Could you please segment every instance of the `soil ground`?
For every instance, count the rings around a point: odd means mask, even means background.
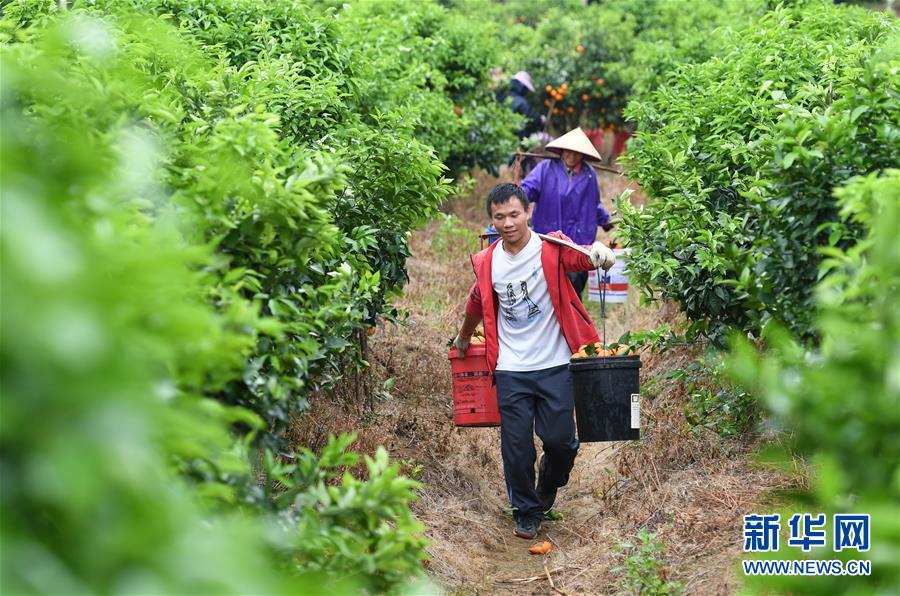
[[[469,195],[448,203],[445,216],[428,224],[411,238],[410,282],[397,304],[408,316],[401,325],[382,324],[370,341],[371,387],[378,387],[385,378],[396,379],[391,396],[377,401],[372,412],[346,401],[320,400],[298,425],[297,434],[308,445],[322,444],[327,433],[355,429],[361,436],[355,448],[365,452],[383,443],[408,474],[425,483],[413,507],[431,542],[427,570],[437,584],[452,594],[606,594],[623,592],[621,563],[629,550],[621,545],[632,541],[642,527],[654,533],[663,545],[661,578],[681,582],[688,594],[731,594],[739,589],[736,560],[741,556],[741,518],[776,490],[788,487],[793,480],[753,463],[754,437],[726,441],[709,430],[689,428],[684,417],[685,389],[681,381],[665,380],[665,372],[687,365],[699,355],[697,347],[642,354],[643,436],[638,443],[582,443],[568,486],[560,490],[555,508],[563,519],[545,522],[537,541],[548,540],[554,547],[546,557],[528,554],[532,543],[512,536],[513,520],[506,510],[498,429],[454,427],[447,345],[461,321],[465,297],[474,278],[467,255],[478,250],[478,235],[486,223],[481,199],[499,179],[478,174]],[[611,342],[625,331],[679,321],[673,305],[640,306],[634,289],[627,304],[611,306],[606,331]],[[603,175],[601,182],[603,200],[612,210],[612,199],[630,184],[616,175]],[[591,303],[596,321],[600,309]],[[643,202],[639,192],[631,200]]]

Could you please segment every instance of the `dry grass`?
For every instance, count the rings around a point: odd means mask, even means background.
[[[545,558],[527,554],[528,542],[512,537],[512,518],[501,510],[506,503],[497,429],[462,429],[453,426],[447,343],[461,321],[464,300],[474,277],[466,255],[485,222],[481,200],[497,179],[477,174],[474,194],[445,205],[444,211],[461,219],[472,237],[452,236],[435,249],[441,223],[434,221],[413,235],[409,285],[398,306],[409,314],[404,324],[382,326],[370,342],[371,387],[392,376],[397,380],[392,399],[377,402],[372,424],[348,399],[318,400],[312,412],[295,425],[293,439],[304,444],[320,445],[329,431],[355,430],[361,435],[357,449],[368,452],[381,443],[426,485],[413,507],[431,542],[427,569],[433,578],[454,594],[616,593],[619,576],[611,571],[620,560],[616,545],[633,538],[641,527],[656,532],[666,549],[670,577],[686,584],[689,593],[732,594],[737,588],[734,561],[740,557],[741,516],[751,511],[765,495],[796,482],[752,463],[750,442],[727,441],[712,433],[689,430],[684,418],[685,392],[679,382],[656,382],[645,403],[643,439],[638,443],[583,443],[568,486],[560,491],[557,506],[564,520],[545,523],[542,538],[551,540],[555,548]],[[627,304],[611,307],[607,333],[612,340],[626,330],[678,322],[677,309],[668,304],[642,308],[634,296]],[[694,360],[697,351],[684,347],[664,354],[644,354],[642,374],[643,382]],[[603,176],[604,201],[630,183],[614,176]],[[632,199],[639,203],[644,198],[637,192]]]

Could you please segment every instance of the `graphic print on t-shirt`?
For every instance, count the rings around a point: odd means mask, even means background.
[[[520,283],[522,291],[524,296],[524,300],[528,306],[527,318],[532,319],[536,316],[541,312],[539,307],[529,298],[528,291],[527,281],[521,281]]]
[[[507,253],[502,240],[492,254],[491,269],[492,288],[498,304],[497,322],[498,350],[497,371],[533,371],[568,364],[571,353],[556,316],[542,266],[543,241],[533,233],[526,246],[514,255]]]
[[[512,283],[508,283],[506,287],[507,288],[506,297],[506,308],[502,308],[504,317],[508,321],[513,322],[517,321],[514,308],[517,300]]]
[[[542,310],[539,305],[532,300],[529,294],[528,280],[518,280],[506,282],[506,293],[500,303],[502,313],[505,320],[516,327],[524,327],[541,318]],[[534,270],[530,277],[536,277]]]

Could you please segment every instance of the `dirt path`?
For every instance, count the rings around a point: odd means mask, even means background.
[[[642,442],[582,444],[568,486],[561,490],[555,507],[564,517],[544,524],[538,540],[551,540],[554,549],[546,557],[529,555],[531,542],[514,537],[512,516],[507,514],[498,429],[456,428],[453,423],[447,344],[459,325],[473,273],[465,256],[478,248],[477,236],[485,222],[480,200],[497,179],[479,177],[470,199],[458,199],[448,207],[453,217],[434,221],[411,237],[410,282],[398,304],[409,316],[401,325],[382,324],[370,342],[373,383],[396,379],[390,398],[379,401],[371,424],[357,404],[338,412],[334,401],[314,407],[301,432],[305,444],[313,446],[329,432],[361,429],[357,449],[365,451],[384,444],[409,474],[425,484],[413,508],[431,542],[427,570],[436,581],[453,594],[606,594],[620,592],[622,545],[644,527],[658,536],[670,565],[659,572],[682,582],[688,593],[732,594],[738,586],[733,563],[740,555],[740,520],[764,494],[787,483],[784,478],[751,464],[750,444],[723,440],[713,433],[688,428],[683,415],[685,403],[684,387],[673,381],[659,381],[667,371],[691,362],[697,350],[642,355],[642,391],[647,406],[642,413]],[[672,306],[641,308],[633,295],[627,304],[612,307],[607,327],[610,340],[629,329],[653,327],[678,316]],[[625,187],[621,179],[606,179],[605,200]]]

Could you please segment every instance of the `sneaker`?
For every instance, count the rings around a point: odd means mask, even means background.
[[[515,536],[525,539],[534,539],[540,530],[541,520],[539,517],[522,517],[516,516],[516,526],[514,532]]]
[[[551,510],[556,498],[558,489],[555,487],[549,487],[545,485],[546,467],[546,461],[545,454],[542,453],[539,460],[539,472],[536,490],[542,506],[543,511],[546,513]]]

